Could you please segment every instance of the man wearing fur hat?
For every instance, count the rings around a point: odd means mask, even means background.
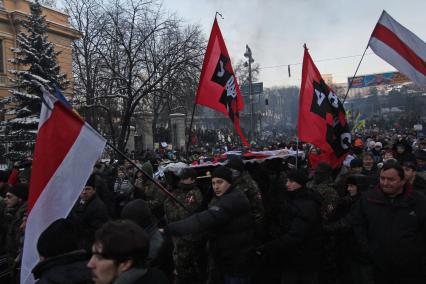
[[[93,241],[95,231],[104,223],[108,220],[109,216],[105,205],[96,194],[95,180],[95,176],[91,175],[81,193],[79,198],[72,209],[68,217],[68,218],[74,225],[77,229],[79,241],[79,248],[85,249],[89,250]]]

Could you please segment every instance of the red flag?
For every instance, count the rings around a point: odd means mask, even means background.
[[[221,112],[228,116],[232,121],[237,132],[241,138],[244,145],[248,146],[249,144],[241,131],[239,113],[244,107],[243,101],[237,81],[232,68],[231,61],[216,19],[215,18],[213,25],[207,48],[204,59],[200,80],[196,97],[196,104],[203,105]]]
[[[347,154],[350,147],[351,137],[343,106],[340,100],[330,87],[326,85],[308,52],[305,46],[302,74],[302,80],[299,99],[298,130],[298,135],[300,140],[311,143],[321,149],[324,154],[322,157],[327,157],[330,165],[335,168],[341,165]]]

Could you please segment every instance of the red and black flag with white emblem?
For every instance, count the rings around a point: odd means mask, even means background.
[[[239,113],[244,107],[243,99],[232,67],[230,58],[216,19],[215,18],[213,25],[207,48],[205,55],[199,84],[196,97],[196,104],[203,105],[221,112],[228,116],[233,123],[235,129],[241,138],[244,145],[247,146],[249,145],[241,130]]]
[[[329,163],[334,168],[339,167],[345,158],[350,148],[351,142],[351,136],[342,102],[330,87],[324,81],[314,63],[305,46],[302,73],[302,80],[299,101],[298,128],[298,136],[301,141],[310,143],[321,149],[324,154],[324,161]]]

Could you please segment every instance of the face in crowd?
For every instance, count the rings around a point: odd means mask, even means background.
[[[372,168],[374,164],[374,160],[372,156],[368,154],[365,154],[363,157],[363,167],[367,169],[371,169]]]
[[[396,169],[392,168],[388,169],[383,169],[380,173],[380,187],[384,194],[390,197],[394,197],[402,193],[404,186],[405,182],[403,174],[403,172],[401,177],[401,175]]]
[[[21,199],[15,195],[9,192],[5,194],[5,201],[6,205],[8,208],[12,208],[16,206],[19,202],[20,204]]]
[[[347,184],[347,190],[350,196],[352,197],[357,195],[358,194],[358,190],[357,185],[353,184],[349,184],[351,183]]]
[[[88,201],[96,192],[95,188],[91,186],[85,186],[83,189],[83,190],[80,195],[80,199],[84,201]]]
[[[287,191],[291,191],[290,192],[298,190],[298,189],[302,188],[302,185],[295,181],[290,179],[287,179],[286,185],[287,189]]]
[[[224,179],[216,177],[213,177],[212,180],[212,184],[213,190],[216,196],[219,197],[226,193],[231,186],[231,184],[227,181]]]

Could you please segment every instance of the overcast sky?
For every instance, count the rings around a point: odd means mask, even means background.
[[[287,66],[278,68],[266,68],[271,66],[301,63],[303,58],[303,44],[306,43],[314,61],[362,54],[367,44],[372,31],[384,8],[392,17],[416,34],[422,39],[426,41],[426,0],[401,1],[393,0],[360,0],[356,1],[330,0],[265,0],[261,1],[247,0],[235,0],[231,1],[219,0],[163,0],[163,7],[170,12],[175,12],[188,23],[199,24],[208,39],[216,10],[223,14],[224,19],[218,18],[219,24],[234,66],[239,59],[243,59],[246,43],[251,47],[254,59],[261,65],[260,80],[264,82],[265,87],[288,85],[300,86],[301,65],[291,66],[291,78],[288,77]],[[344,59],[317,62],[317,67],[322,74],[331,73],[335,82],[345,82],[348,76],[352,76],[361,57],[353,57]],[[396,70],[379,58],[369,48],[360,68],[358,75],[391,71]]]

